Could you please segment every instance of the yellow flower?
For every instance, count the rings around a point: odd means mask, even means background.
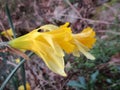
[[[75,46],[70,42],[72,39],[72,34],[71,29],[67,27],[68,25],[68,23],[65,23],[67,24],[61,26],[55,30],[48,32],[39,32],[39,29],[36,29],[31,32],[27,34],[10,41],[9,44],[12,47],[24,50],[30,50],[34,52],[43,59],[43,60],[48,67],[49,69],[58,74],[64,76],[66,76],[66,73],[64,71],[64,61],[63,56],[64,58],[64,54],[63,50],[64,50],[68,53],[70,53],[74,50]]]
[[[66,76],[66,73],[64,71],[64,58],[63,60],[64,55],[64,51],[69,54],[72,53],[73,53],[74,56],[80,56],[80,53],[83,53],[87,58],[91,59],[95,59],[94,56],[93,56],[88,52],[92,47],[95,42],[96,39],[94,38],[95,36],[95,31],[94,33],[93,29],[89,28],[84,29],[81,33],[76,34],[72,34],[71,28],[67,26],[69,25],[69,23],[65,23],[65,24],[60,26],[60,27],[53,25],[50,24],[48,25],[41,26],[41,27],[34,30],[27,34],[10,41],[9,40],[9,45],[12,47],[24,50],[30,50],[37,54],[40,58],[41,57],[50,70],[51,70],[56,73],[63,76]],[[42,30],[45,32],[38,32]]]
[[[1,34],[2,35],[8,39],[13,39],[13,33],[11,29],[7,29],[9,30],[2,31]]]
[[[28,83],[26,83],[26,90],[31,90],[30,84]],[[18,90],[25,90],[24,87],[24,85],[20,85],[18,88]]]

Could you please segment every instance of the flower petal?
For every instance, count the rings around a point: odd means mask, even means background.
[[[64,53],[61,47],[56,43],[55,44],[55,40],[54,42],[51,36],[51,35],[44,35],[44,39],[46,40],[46,43],[47,41],[54,50],[56,54],[60,56],[64,56]]]
[[[42,26],[39,28],[37,29],[42,29],[44,32],[49,31],[55,30],[59,28],[58,26],[52,24],[48,24],[43,26]]]
[[[75,40],[75,43],[79,51],[80,52],[84,54],[88,59],[95,60],[95,57],[89,53],[86,49],[86,48],[83,47],[83,46],[79,41]],[[75,52],[74,53],[76,56]],[[78,53],[77,52],[77,54],[78,54]]]
[[[45,44],[41,42],[37,42],[36,47],[34,51],[36,54],[40,56],[48,67],[49,69],[58,74],[64,76],[66,76],[66,73],[64,71],[64,61],[63,57],[56,55],[56,54],[53,49],[54,48],[52,48],[48,45]]]

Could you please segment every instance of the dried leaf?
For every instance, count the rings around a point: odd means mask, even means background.
[[[64,11],[64,8],[60,6],[59,6],[57,7],[56,7],[53,13],[54,14],[54,18],[58,20],[61,20],[62,17],[66,11],[65,9]]]

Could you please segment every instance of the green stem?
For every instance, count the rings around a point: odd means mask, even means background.
[[[24,64],[22,64],[21,67],[21,72],[23,84],[24,86],[24,90],[26,90],[26,78],[25,74],[26,76],[25,71]],[[22,60],[21,57],[20,59]]]
[[[14,90],[17,90],[18,87],[14,76],[12,79],[13,87],[14,85]]]
[[[15,29],[13,25],[12,19],[10,13],[7,2],[5,8],[6,9],[6,13],[8,18],[9,24],[11,28],[13,33],[13,37],[16,38],[16,34]]]
[[[3,83],[0,88],[0,90],[3,90],[5,86],[12,77],[14,74],[25,61],[25,59],[21,60],[21,61],[14,69],[9,75]],[[29,57],[34,53],[32,52],[28,54]]]

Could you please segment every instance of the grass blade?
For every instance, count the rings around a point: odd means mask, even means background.
[[[16,38],[16,34],[15,29],[13,25],[12,19],[10,13],[9,8],[7,2],[5,8],[8,19],[10,27],[11,27],[13,33],[13,37]]]
[[[21,61],[14,69],[9,75],[3,83],[0,88],[0,90],[3,90],[5,86],[15,73],[21,66],[23,63],[24,65],[25,59],[21,60]],[[29,57],[33,55],[33,52],[30,52],[28,55]]]

